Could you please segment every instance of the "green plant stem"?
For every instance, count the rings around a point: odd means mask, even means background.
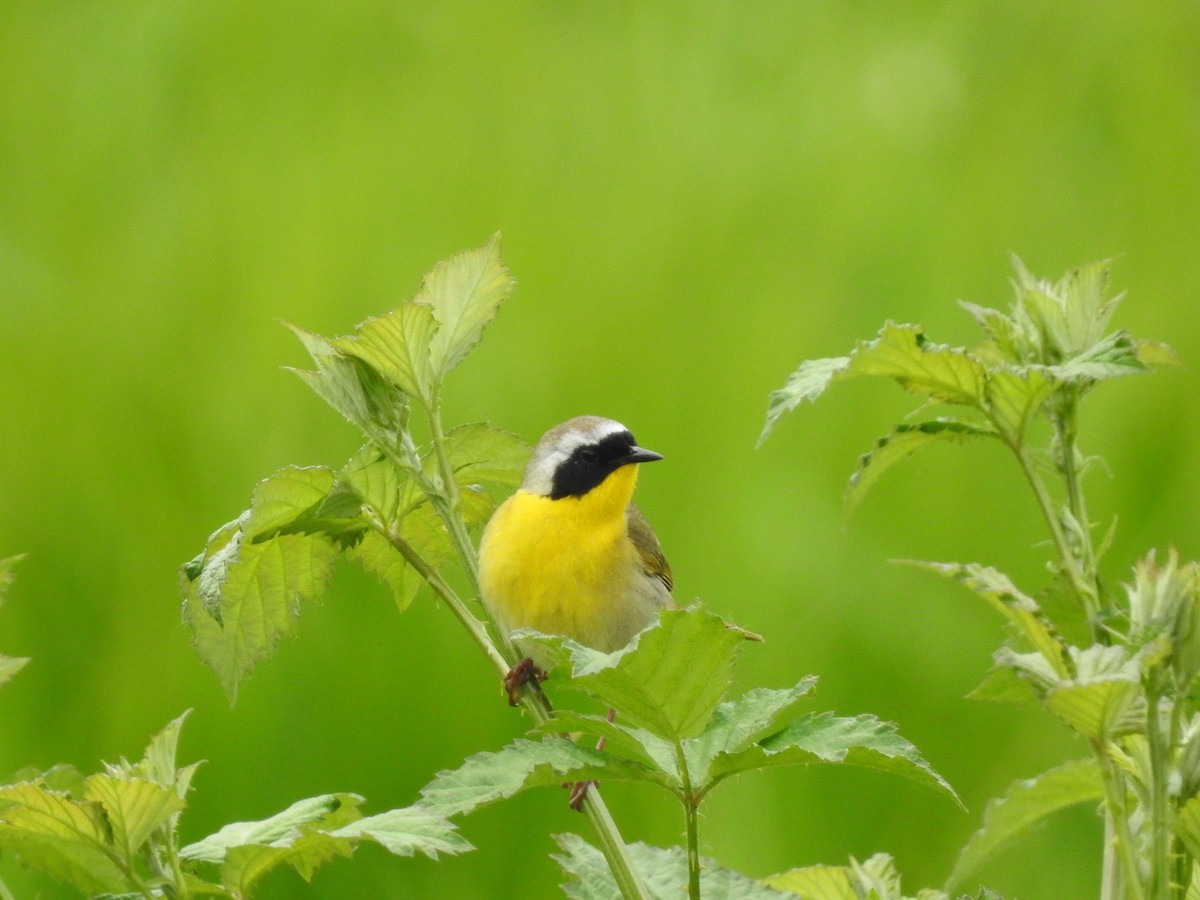
[[[677,766],[680,774],[685,815],[688,865],[688,895],[691,900],[701,900],[698,825],[698,814],[700,800],[692,786],[685,752],[681,743],[676,742],[675,749]]]
[[[1109,867],[1108,854],[1115,851],[1121,862],[1121,878],[1123,890],[1120,897],[1132,900],[1148,900],[1140,878],[1137,849],[1129,825],[1124,780],[1116,769],[1107,751],[1106,742],[1093,739],[1092,746],[1099,764],[1106,795],[1106,826],[1111,825],[1113,842],[1105,848],[1105,870]]]
[[[462,599],[437,570],[430,566],[418,552],[393,529],[372,517],[372,525],[404,558],[430,586],[438,597],[443,600],[468,633],[501,674],[507,674],[513,664],[498,650],[488,634],[485,624],[470,611]]]
[[[437,571],[426,562],[414,548],[382,523],[374,520],[373,525],[426,581],[438,596],[444,601],[503,678],[517,661],[515,651],[510,643],[505,642],[506,653],[497,648],[491,639],[484,624],[472,614],[462,599]],[[598,842],[623,897],[627,900],[648,900],[650,895],[634,866],[620,832],[596,786],[592,784],[585,796],[582,808],[594,830]],[[521,703],[539,727],[552,719],[553,709],[545,695],[536,685],[521,693]]]
[[[1151,873],[1150,896],[1155,900],[1166,900],[1170,897],[1171,885],[1171,843],[1170,804],[1168,792],[1170,750],[1169,735],[1163,735],[1161,726],[1160,693],[1153,672],[1147,680],[1146,689],[1146,720],[1151,769],[1150,825],[1151,833],[1150,865]]]
[[[479,596],[478,559],[461,514],[461,499],[457,479],[447,451],[445,435],[441,420],[441,406],[440,391],[435,390],[428,413],[432,442],[444,493],[446,509],[442,513],[443,520],[455,545],[468,579],[468,583],[474,595]]]
[[[1099,600],[1094,586],[1080,569],[1079,561],[1066,536],[1057,515],[1054,502],[1042,480],[1038,475],[1033,460],[1022,446],[1010,445],[1030,486],[1034,493],[1061,561],[1062,568],[1071,587],[1086,613],[1094,636],[1097,641],[1104,640],[1098,617],[1099,609]]]
[[[1070,390],[1059,405],[1053,420],[1056,433],[1058,456],[1056,463],[1065,486],[1067,506],[1080,529],[1079,561],[1082,566],[1089,590],[1096,599],[1098,608],[1102,592],[1100,587],[1095,554],[1090,537],[1090,522],[1083,490],[1081,473],[1077,464],[1077,406],[1079,395],[1077,388]]]
[[[0,900],[15,900],[15,898],[2,879],[0,879]]]

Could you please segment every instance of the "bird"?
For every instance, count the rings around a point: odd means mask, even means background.
[[[518,489],[498,507],[483,530],[479,552],[480,600],[504,636],[521,627],[570,638],[585,646],[608,653],[621,649],[654,620],[661,609],[672,605],[673,574],[652,527],[632,499],[641,465],[663,459],[661,454],[639,446],[629,428],[612,419],[589,415],[573,418],[548,430],[535,445]],[[504,680],[512,706],[523,683],[544,678],[545,656],[533,647]]]

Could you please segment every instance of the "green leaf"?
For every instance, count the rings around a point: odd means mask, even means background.
[[[553,648],[564,647],[570,658],[572,673],[571,687],[583,690],[617,710],[624,721],[635,724],[668,741],[677,742],[697,735],[705,728],[729,686],[743,637],[717,616],[695,607],[685,610],[663,610],[658,622],[641,631],[627,647],[610,654],[587,648],[571,640],[526,632],[514,633],[514,637]]]
[[[859,343],[849,356],[806,361],[789,377],[784,387],[771,393],[766,422],[758,443],[762,443],[781,416],[807,400],[814,401],[836,380],[869,375],[891,378],[907,391],[924,395],[934,400],[983,408],[987,370],[964,349],[929,343],[919,326],[896,324],[888,321],[874,341]]]
[[[351,354],[344,354],[324,338],[288,324],[307,350],[317,366],[317,371],[293,369],[300,378],[336,411],[364,431],[376,437],[393,438],[405,427],[408,417],[408,402],[406,394],[367,363]]]
[[[1038,700],[1039,696],[1029,682],[1021,678],[1011,666],[997,664],[990,669],[978,686],[967,695],[968,699],[996,702],[1004,702],[1024,705]]]
[[[311,509],[321,504],[333,486],[335,479],[334,473],[326,467],[320,466],[307,467],[287,466],[261,481],[254,487],[248,520],[242,525],[243,540],[272,534],[285,528]]]
[[[669,777],[673,786],[679,787],[680,781],[675,745],[640,728],[609,719],[605,716],[585,714],[560,707],[555,710],[553,718],[537,728],[539,732],[548,735],[560,735],[564,733],[579,734],[605,741],[604,749],[605,755],[621,757],[651,769],[657,769]]]
[[[440,852],[451,855],[469,851],[473,848],[445,818],[419,806],[393,810],[359,819],[330,833],[333,837],[350,839],[355,841],[370,840],[382,846],[392,854],[411,857],[417,851],[436,860]]]
[[[1200,797],[1194,796],[1180,807],[1173,821],[1173,827],[1176,834],[1184,844],[1189,854],[1195,857],[1200,857]]]
[[[1005,617],[1018,633],[1025,639],[1045,658],[1059,678],[1070,678],[1074,670],[1066,646],[1051,621],[1045,616],[1037,602],[1017,589],[1008,577],[994,568],[973,563],[969,564],[905,561],[905,562],[959,582],[974,592]]]
[[[805,361],[791,374],[783,387],[770,393],[765,425],[757,441],[760,447],[783,414],[793,410],[805,401],[814,402],[838,376],[842,375],[850,365],[851,358],[848,356]]]
[[[1095,760],[1090,758],[1066,763],[1034,778],[1014,783],[1003,797],[992,800],[987,807],[982,828],[974,834],[961,852],[947,883],[947,891],[960,886],[993,858],[1002,849],[1047,817],[1063,809],[1083,803],[1100,801],[1104,795],[1103,783]]]
[[[429,346],[429,361],[439,381],[463,359],[479,340],[486,325],[493,319],[500,304],[512,294],[514,281],[500,259],[499,245],[500,237],[498,232],[481,248],[461,253],[437,265],[426,277],[418,301],[428,303],[439,327]]]
[[[892,857],[885,853],[878,853],[860,863],[852,857],[848,866],[813,866],[791,870],[764,880],[768,885],[800,895],[807,900],[861,900],[866,897],[875,900],[902,900],[901,879]],[[917,893],[918,900],[949,900],[943,892],[925,889]]]
[[[605,779],[646,781],[670,788],[672,783],[661,773],[639,764],[590,748],[580,746],[564,738],[546,737],[539,741],[520,739],[499,751],[475,753],[454,770],[440,772],[421,792],[421,807],[445,817],[468,812],[482,805],[512,796],[529,788],[550,785],[559,786],[565,781],[583,781]]]
[[[146,749],[142,760],[136,767],[136,771],[148,780],[165,788],[172,789],[179,798],[185,798],[190,786],[191,779],[198,764],[177,768],[177,748],[181,727],[191,711],[185,711],[151,739]]]
[[[875,341],[860,343],[852,353],[850,365],[844,376],[874,375],[891,378],[907,391],[924,395],[939,401],[978,407],[981,403],[986,376],[985,368],[963,349],[928,343],[920,326],[896,324],[888,321]]]
[[[1107,738],[1120,732],[1123,717],[1138,695],[1138,682],[1122,674],[1092,678],[1085,681],[1066,682],[1050,689],[1042,700],[1046,708],[1075,731],[1086,737],[1097,740]]]
[[[761,688],[750,691],[737,700],[720,704],[715,711],[712,720],[701,734],[685,743],[685,751],[692,780],[696,784],[706,783],[709,768],[714,759],[737,753],[780,731],[801,713],[800,709],[817,682],[816,676],[807,676],[792,688],[782,690]]]
[[[446,435],[446,449],[460,492],[464,517],[470,528],[485,523],[499,503],[493,488],[512,489],[520,484],[530,451],[526,443],[512,433],[480,423],[457,426]]]
[[[920,784],[947,792],[961,807],[957,795],[947,782],[929,766],[914,746],[897,733],[894,726],[869,715],[845,718],[824,712],[808,714],[757,744],[738,752],[720,755],[713,760],[707,778],[709,787],[734,774],[770,767],[822,763],[853,765],[904,776]]]
[[[994,368],[989,370],[984,392],[983,404],[985,413],[1003,437],[1012,444],[1021,442],[1030,423],[1057,386],[1047,375],[1046,371],[1035,367],[1022,366],[1017,368]]]
[[[1167,344],[1152,340],[1140,339],[1135,342],[1138,357],[1142,364],[1149,368],[1154,369],[1166,366],[1180,367],[1182,362],[1173,349]]]
[[[935,443],[964,443],[973,438],[997,436],[991,429],[958,420],[940,418],[935,420],[914,424],[901,424],[889,434],[878,439],[872,449],[859,458],[857,467],[848,484],[843,499],[844,514],[848,517],[866,494],[892,466],[909,458],[919,451]]]
[[[1059,382],[1077,384],[1097,381],[1126,375],[1139,374],[1150,371],[1139,355],[1137,343],[1127,332],[1119,331],[1111,334],[1060,364],[1049,366],[1046,371]]]
[[[329,343],[338,352],[361,361],[383,380],[408,395],[418,399],[427,409],[431,404],[435,378],[429,355],[429,348],[437,327],[432,310],[419,299],[404,303],[393,311],[382,316],[370,318],[360,324],[352,335],[335,339]]]
[[[849,866],[825,865],[815,865],[791,870],[765,878],[764,883],[771,887],[795,895],[799,895],[807,900],[860,900],[861,896],[852,882],[853,871]]]
[[[621,895],[602,853],[575,834],[561,834],[554,836],[561,852],[553,857],[572,880],[563,886],[565,894],[574,900],[620,900]],[[628,844],[627,850],[635,868],[642,877],[650,897],[654,900],[676,900],[687,895],[688,873],[686,852],[680,847],[665,849],[653,848],[641,843]],[[740,874],[721,868],[713,860],[701,859],[701,895],[712,900],[779,900],[793,895],[780,892]]]
[[[131,778],[119,778],[103,772],[88,777],[85,786],[84,798],[97,804],[104,810],[111,833],[111,841],[116,853],[127,865],[132,866],[136,855],[152,832],[166,823],[186,805],[175,791],[146,780]]]
[[[215,833],[180,850],[180,856],[185,859],[215,863],[222,863],[231,849],[239,846],[280,844],[299,834],[301,827],[341,827],[360,815],[357,811],[363,800],[361,796],[345,793],[323,795],[296,802],[283,811],[263,820],[228,824]]]
[[[333,541],[321,535],[285,534],[257,543],[245,542],[240,524],[253,516],[253,512],[213,536],[197,572],[196,562],[183,566],[180,585],[184,595],[184,617],[193,630],[194,644],[202,660],[214,670],[232,703],[241,678],[273,653],[280,640],[294,631],[300,604],[320,597],[328,583],[337,549]]]
[[[55,879],[66,882],[87,894],[128,889],[131,885],[107,853],[110,843],[110,832],[103,808],[99,803],[88,801],[78,802],[65,793],[50,790],[34,781],[0,787],[0,850],[19,855],[26,864],[43,872]]]

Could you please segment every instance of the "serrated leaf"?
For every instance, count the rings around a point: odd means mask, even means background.
[[[184,808],[185,803],[173,788],[166,788],[150,781],[133,778],[118,778],[106,773],[99,773],[89,777],[85,784],[84,799],[100,805],[104,810],[111,833],[111,841],[116,853],[128,865],[132,865],[136,855],[152,832],[169,821],[173,815]]]
[[[1068,726],[1085,737],[1098,740],[1116,734],[1123,716],[1137,697],[1139,686],[1135,680],[1122,675],[1092,677],[1085,681],[1066,682],[1051,688],[1042,699],[1047,709]]]
[[[352,842],[345,839],[337,839],[324,832],[307,832],[296,836],[285,844],[267,846],[256,844],[236,846],[229,849],[221,867],[221,883],[231,889],[236,897],[250,896],[258,881],[279,865],[288,863],[308,881],[317,868],[337,857],[349,857],[353,850]]]
[[[601,852],[573,833],[554,836],[562,852],[553,857],[572,880],[563,886],[564,893],[574,900],[621,900],[621,893]],[[676,900],[687,895],[688,873],[686,851],[680,847],[661,849],[634,842],[627,847],[627,851],[652,900]],[[711,860],[701,859],[701,896],[709,900],[780,900],[794,895],[777,891],[759,882],[721,867]]]
[[[298,801],[281,812],[262,820],[231,823],[205,838],[180,849],[180,856],[185,859],[217,863],[223,862],[229,850],[240,846],[253,844],[264,845],[281,844],[298,835],[303,826],[316,827],[339,828],[359,817],[358,808],[364,800],[361,796],[345,793],[323,795]]]
[[[174,791],[178,797],[185,798],[190,786],[191,778],[198,764],[177,768],[177,750],[179,737],[182,726],[191,710],[185,712],[171,722],[151,739],[136,770],[151,782]]]
[[[553,718],[536,728],[539,732],[547,735],[578,734],[605,740],[604,751],[607,755],[622,757],[651,769],[658,769],[670,778],[678,786],[679,778],[678,764],[675,753],[675,745],[643,729],[601,716],[582,713],[560,707],[555,710]]]
[[[337,551],[335,544],[323,535],[285,534],[257,543],[246,543],[236,531],[225,545],[207,559],[198,577],[191,579],[185,571],[181,586],[184,592],[184,617],[193,630],[193,642],[201,659],[215,671],[231,702],[235,699],[240,679],[272,654],[279,641],[294,631],[301,603],[318,598],[325,591]],[[226,532],[219,532],[219,540],[225,540]]]
[[[851,358],[847,356],[804,361],[789,377],[784,386],[770,393],[765,424],[758,440],[759,447],[782,416],[807,401],[814,402],[838,376],[844,373],[850,364]]]
[[[733,774],[775,766],[817,764],[842,764],[868,768],[903,776],[926,786],[946,792],[961,806],[955,791],[921,756],[915,747],[896,732],[895,726],[868,715],[845,718],[824,712],[808,714],[757,744],[737,752],[718,755],[711,763],[708,776],[709,788]]]
[[[1173,829],[1188,851],[1194,857],[1200,857],[1200,797],[1194,796],[1180,807],[1173,821]]]
[[[979,685],[967,695],[968,699],[996,702],[1004,702],[1023,705],[1036,701],[1040,698],[1029,682],[1019,677],[1015,669],[1007,665],[996,665],[991,668]]]
[[[1055,381],[1048,378],[1045,371],[1036,367],[1024,366],[1015,368],[991,368],[985,384],[983,403],[985,413],[994,424],[1002,436],[1011,443],[1019,442],[1023,437],[1030,423],[1057,386]]]
[[[964,301],[959,301],[960,306],[970,313],[977,323],[987,334],[991,341],[991,345],[986,345],[981,349],[982,353],[995,358],[994,362],[1006,361],[1012,363],[1022,361],[1019,345],[1020,337],[1017,326],[1012,317],[999,310]]]
[[[809,900],[860,900],[861,896],[852,883],[852,871],[849,866],[823,865],[815,865],[794,869],[768,877],[763,882],[769,886]]]
[[[416,806],[398,809],[359,819],[330,833],[334,837],[359,841],[367,839],[379,844],[394,855],[411,856],[417,851],[436,860],[439,853],[453,855],[473,850],[472,845],[458,833],[453,824],[425,808]]]
[[[800,709],[817,682],[816,676],[807,676],[791,689],[758,688],[750,691],[737,700],[720,704],[715,711],[711,721],[701,734],[685,742],[685,752],[692,781],[696,784],[705,784],[709,768],[714,759],[739,752],[779,731],[801,714]]]
[[[495,234],[484,247],[464,252],[438,264],[426,277],[418,299],[429,304],[438,327],[429,346],[429,360],[436,377],[440,380],[463,359],[479,340],[486,325],[493,319],[500,304],[511,295],[515,283],[500,258],[499,234]]]
[[[335,410],[361,429],[378,437],[395,436],[405,426],[408,416],[408,403],[406,394],[363,360],[341,352],[329,340],[286,323],[301,341],[317,366],[317,371],[292,369],[301,379]]]
[[[36,782],[0,786],[0,849],[20,856],[26,864],[58,880],[65,881],[87,894],[128,889],[130,884],[108,854],[110,831],[102,808],[98,803],[74,800],[65,793],[49,790]]]
[[[1006,575],[993,568],[973,563],[969,564],[907,561],[907,563],[959,582],[982,598],[1005,617],[1021,636],[1029,642],[1048,662],[1057,676],[1064,679],[1071,677],[1074,671],[1066,646],[1052,623],[1044,614],[1035,600],[1019,590]]]
[[[975,874],[1000,851],[1045,818],[1063,809],[1083,803],[1100,801],[1104,796],[1103,782],[1095,759],[1085,759],[1066,763],[1032,779],[1020,781],[1011,786],[1005,796],[990,801],[985,811],[983,827],[973,835],[961,852],[946,885],[946,890],[954,890]]]
[[[516,487],[520,482],[531,451],[528,444],[514,434],[484,423],[470,423],[455,427],[446,436],[446,451],[456,476],[462,486],[479,483]]]
[[[430,406],[435,377],[429,356],[429,347],[437,328],[432,309],[418,299],[404,303],[385,315],[369,318],[359,325],[353,334],[329,342],[337,351],[360,360],[384,379],[408,395],[416,398],[426,407]]]
[[[322,466],[303,467],[288,466],[255,484],[248,520],[242,526],[243,540],[279,531],[322,502],[334,484],[335,476],[331,470]]]
[[[704,729],[728,688],[743,637],[719,617],[695,607],[687,610],[662,610],[658,622],[641,631],[628,646],[609,655],[567,639],[524,632],[514,633],[514,637],[544,646],[569,657],[572,674],[571,687],[583,690],[617,710],[623,721],[635,724],[666,740],[676,742],[696,736]]]
[[[919,451],[935,443],[964,443],[973,438],[997,436],[990,428],[956,420],[940,418],[935,420],[913,424],[900,424],[889,434],[877,439],[872,449],[859,458],[856,470],[850,479],[843,497],[843,512],[848,518],[866,494],[892,466],[909,458]]]
[[[469,812],[482,805],[512,796],[529,788],[550,785],[560,785],[565,781],[585,781],[601,779],[646,781],[670,788],[670,782],[662,773],[626,759],[612,756],[591,748],[580,746],[564,738],[547,737],[537,741],[520,739],[499,751],[475,753],[456,769],[440,772],[421,792],[421,807],[443,817]]]
[[[896,324],[888,321],[875,341],[860,343],[851,355],[851,362],[845,376],[875,375],[893,379],[908,391],[949,403],[977,406],[981,403],[986,376],[985,369],[963,349],[929,343],[920,326]]]
[[[1144,373],[1149,370],[1139,357],[1136,341],[1125,331],[1118,331],[1106,337],[1072,357],[1059,364],[1048,366],[1046,370],[1056,381],[1073,384],[1091,382],[1127,375]]]

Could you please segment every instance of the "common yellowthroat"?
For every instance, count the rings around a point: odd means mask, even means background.
[[[486,527],[480,544],[479,571],[483,604],[504,634],[521,627],[566,636],[602,652],[615,652],[652,621],[659,609],[671,604],[672,572],[648,521],[632,501],[640,464],[663,459],[660,454],[640,447],[626,426],[607,418],[582,415],[550,429],[535,446],[519,489],[496,510]],[[513,670],[506,681],[510,702],[515,704],[515,691],[536,672],[536,652]]]

